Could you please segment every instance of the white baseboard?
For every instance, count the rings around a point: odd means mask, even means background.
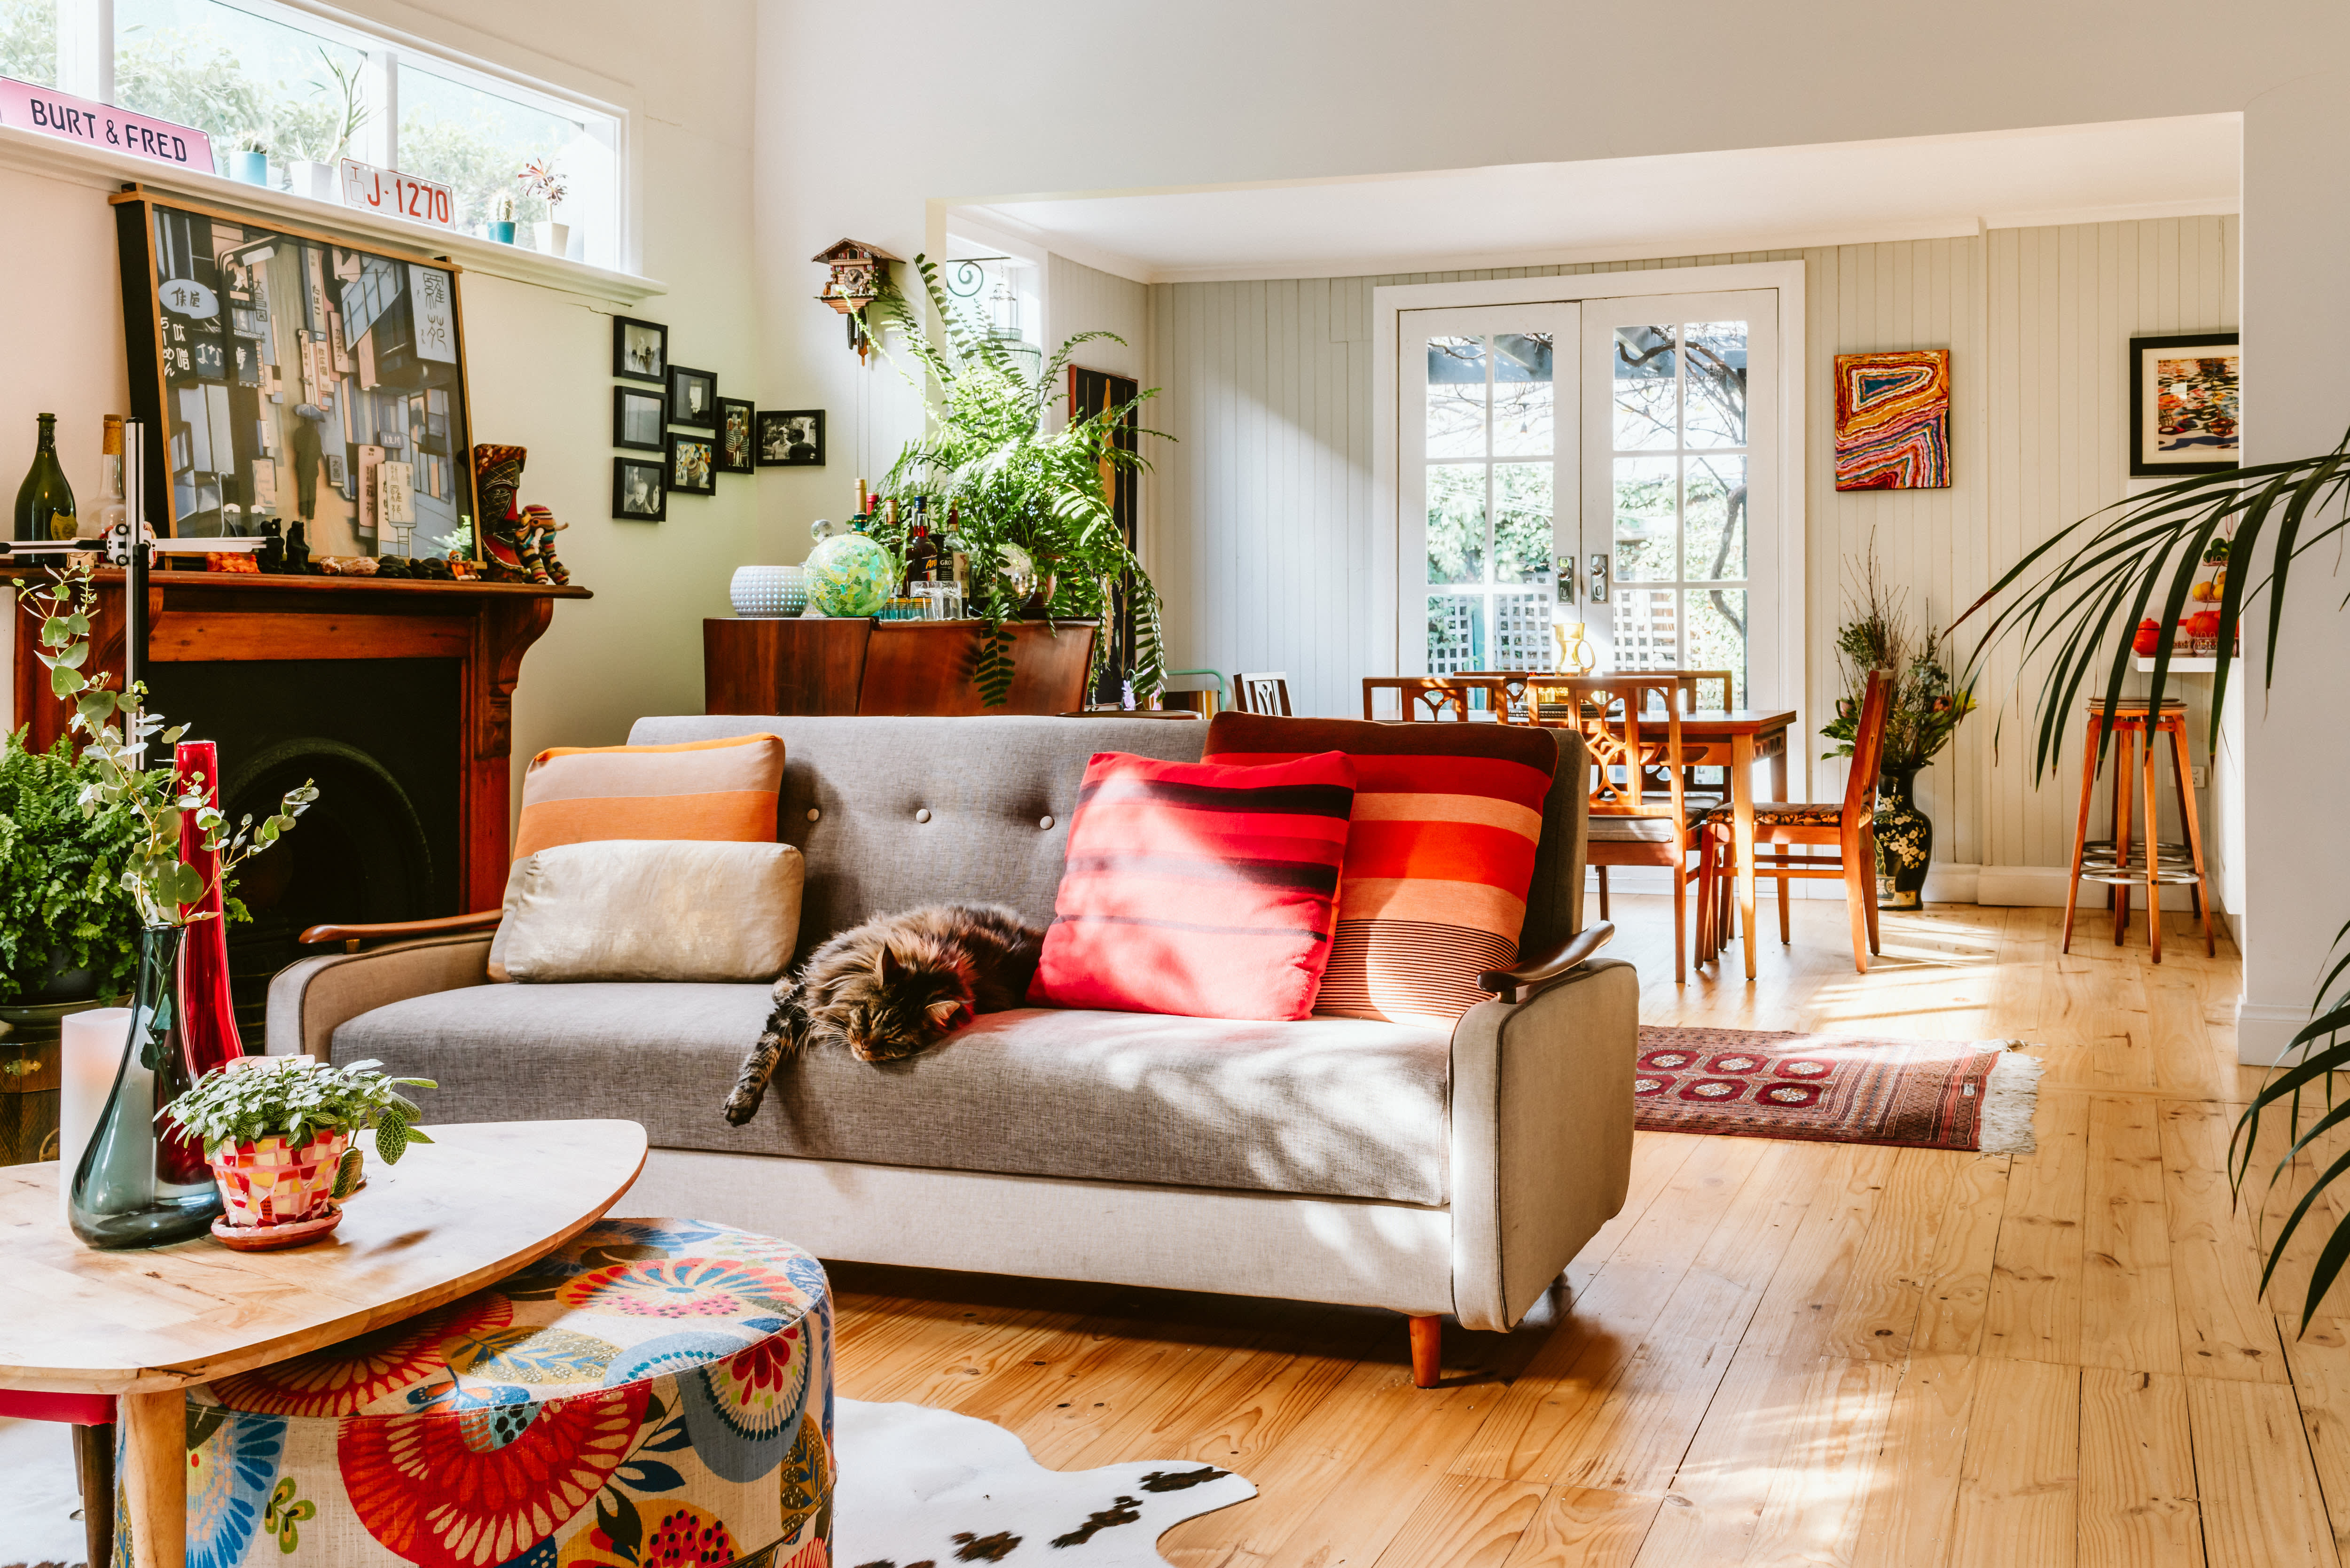
[[[2063,908],[2066,899],[2069,870],[2068,867],[1980,867],[1974,902],[1986,906]],[[2168,910],[2189,910],[2193,907],[2191,889],[2179,884],[2161,888],[2162,908]],[[2103,885],[2083,884],[2079,906],[2085,908],[2104,906]]]
[[[1994,867],[1937,861],[1930,864],[1923,894],[1926,902],[2003,907],[2062,908],[2066,900],[2067,867]],[[1610,891],[1669,896],[1671,886],[1666,867],[1648,866],[1609,867]],[[1798,880],[1794,886],[1793,897],[1840,900],[1844,896],[1842,884],[1831,878]],[[2189,888],[2170,884],[2160,889],[2164,909],[2184,911],[2193,908]],[[2103,907],[2103,887],[2085,883],[2081,895],[2082,908]],[[2222,911],[2221,915],[2232,935],[2234,921]],[[1596,888],[1596,869],[1588,878],[1588,887]]]
[[[2293,1037],[2312,1020],[2312,1010],[2306,1002],[2293,1004],[2259,1003],[2241,999],[2236,1010],[2237,1057],[2240,1064],[2264,1068],[2298,1062],[2306,1053],[2288,1050]]]

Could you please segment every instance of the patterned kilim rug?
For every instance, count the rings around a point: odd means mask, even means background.
[[[2043,1064],[2004,1042],[1952,1042],[1709,1028],[1642,1026],[1635,1080],[1636,1126],[1643,1130],[1857,1143],[2012,1154],[2033,1151],[2032,1121]]]

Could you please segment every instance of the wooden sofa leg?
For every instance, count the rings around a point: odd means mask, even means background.
[[[1411,1316],[1409,1321],[1413,1381],[1416,1387],[1424,1388],[1435,1387],[1440,1381],[1442,1331],[1442,1319],[1439,1316]]]

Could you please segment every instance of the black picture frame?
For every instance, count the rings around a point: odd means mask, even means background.
[[[666,393],[632,386],[615,386],[614,392],[612,445],[628,450],[665,453]],[[631,411],[636,415],[637,434],[631,436]]]
[[[721,397],[717,400],[718,414],[715,448],[717,472],[746,475],[755,472],[755,408],[750,400]]]
[[[667,327],[662,324],[615,316],[614,319],[613,375],[618,378],[667,387],[669,365]],[[645,335],[651,335],[656,344],[650,362],[642,357]]]
[[[660,522],[666,519],[667,487],[665,461],[614,457],[612,517],[623,521]],[[639,479],[650,483],[650,493],[637,489]],[[649,493],[650,506],[637,498]]]
[[[715,431],[717,416],[717,378],[713,372],[671,365],[668,379],[668,422],[701,430]],[[701,413],[694,411],[697,393]]]
[[[761,410],[756,412],[754,450],[758,467],[825,466],[825,410]],[[795,425],[795,421],[809,421],[804,425]]]
[[[2235,331],[2208,331],[2179,335],[2130,337],[2130,474],[2134,477],[2172,477],[2230,472],[2241,467],[2241,336]],[[2197,374],[2195,397],[2210,405],[2191,415],[2192,425],[2162,413],[2163,382],[2148,369],[2162,361],[2190,358],[2206,363],[2225,361],[2225,369]],[[2163,451],[2165,441],[2172,441],[2176,456]]]
[[[716,440],[713,434],[672,430],[667,433],[668,452],[664,475],[667,489],[672,493],[713,496],[716,487]]]

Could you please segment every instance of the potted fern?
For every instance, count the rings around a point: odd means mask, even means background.
[[[1123,340],[1101,330],[1075,335],[1034,374],[1024,369],[1004,344],[959,316],[939,284],[935,265],[920,254],[914,258],[941,333],[934,342],[896,291],[886,288],[868,308],[901,329],[895,337],[934,389],[925,435],[903,447],[882,486],[888,493],[932,496],[932,520],[951,519],[950,546],[970,559],[972,611],[982,622],[983,639],[974,676],[987,707],[1003,703],[1014,673],[1008,622],[1028,615],[1099,621],[1090,689],[1112,659],[1109,629],[1122,597],[1132,615],[1132,648],[1128,668],[1117,671],[1141,704],[1155,697],[1166,682],[1159,593],[1117,524],[1104,476],[1148,470],[1148,461],[1120,440],[1134,430],[1128,420],[1151,389],[1125,404],[1077,416],[1054,431],[1050,415],[1074,354],[1086,342]],[[875,535],[903,562],[909,524],[903,522]]]
[[[44,753],[29,749],[22,727],[0,740],[0,1021],[24,1025],[34,1010],[51,1017],[126,991],[135,967],[140,919],[137,904],[120,880],[136,847],[134,815],[120,803],[84,810],[84,794],[99,781],[97,763],[76,758],[66,737]]]
[[[377,1152],[388,1166],[398,1163],[409,1144],[433,1141],[414,1123],[421,1112],[400,1089],[437,1086],[429,1079],[386,1077],[374,1060],[337,1066],[303,1056],[237,1058],[205,1076],[161,1112],[201,1141],[225,1210],[212,1224],[213,1234],[240,1251],[275,1250],[317,1240],[339,1225],[341,1202],[360,1186],[364,1155],[352,1140],[359,1131],[374,1130]]]

